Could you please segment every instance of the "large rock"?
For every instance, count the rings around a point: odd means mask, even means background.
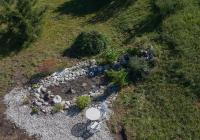
[[[47,89],[44,87],[42,87],[41,90],[44,94],[45,93],[47,92]]]
[[[60,103],[62,102],[62,98],[58,95],[56,95],[53,99],[53,101],[55,104]]]
[[[33,96],[39,99],[40,98],[40,94],[36,93],[34,93]]]

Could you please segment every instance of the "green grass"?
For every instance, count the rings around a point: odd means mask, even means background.
[[[117,120],[123,126],[129,139],[194,139],[200,139],[200,112],[199,108],[200,72],[200,44],[200,9],[198,0],[183,0],[183,7],[176,10],[165,17],[161,17],[158,10],[154,6],[151,0],[138,0],[130,4],[121,0],[115,0],[114,4],[104,2],[104,5],[92,3],[88,0],[84,3],[85,8],[78,6],[83,0],[39,0],[40,5],[48,5],[48,10],[46,14],[43,30],[41,37],[29,47],[20,51],[19,53],[0,58],[0,91],[1,95],[5,95],[9,88],[16,85],[21,79],[16,78],[21,75],[27,79],[38,72],[36,67],[46,59],[55,59],[65,66],[69,66],[78,61],[67,57],[62,57],[62,53],[71,46],[77,36],[83,31],[96,30],[102,33],[109,38],[109,46],[117,50],[117,52],[123,52],[129,48],[137,47],[146,44],[151,44],[157,49],[158,64],[148,79],[131,86],[127,90],[123,90],[115,104],[115,112],[124,112],[112,117],[121,118]],[[113,126],[118,124],[113,121]],[[105,19],[101,15],[106,15]],[[103,55],[99,55],[98,58]]]

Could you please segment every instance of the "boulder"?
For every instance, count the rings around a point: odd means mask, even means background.
[[[55,104],[60,103],[62,102],[62,98],[58,95],[56,95],[53,99],[53,101]]]
[[[47,92],[47,89],[44,87],[42,87],[41,90],[44,94],[45,93]]]

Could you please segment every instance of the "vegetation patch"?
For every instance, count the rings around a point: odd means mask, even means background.
[[[107,48],[107,39],[100,33],[96,31],[91,31],[87,32],[82,32],[77,38],[72,46],[71,54],[78,57],[89,56],[95,55],[98,54],[103,51]]]
[[[77,104],[78,108],[82,110],[87,107],[91,104],[91,101],[90,96],[79,96],[76,101],[76,106]]]

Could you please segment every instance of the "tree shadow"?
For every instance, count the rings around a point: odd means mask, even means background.
[[[76,52],[76,50],[74,46],[72,45],[71,47],[66,49],[63,53],[62,56],[65,57],[74,58],[79,59],[83,56],[79,56]]]
[[[68,109],[67,114],[67,116],[72,117],[77,116],[81,111],[78,107],[74,105],[75,106],[72,106]]]
[[[75,124],[71,130],[71,134],[76,137],[82,137],[87,130],[87,123],[79,123]]]
[[[68,1],[63,4],[57,8],[56,12],[59,12],[61,14],[69,14],[75,16],[82,16],[96,12],[102,8],[105,4],[109,2],[109,0],[71,0],[69,1]]]
[[[128,35],[127,39],[125,39],[124,43],[127,44],[131,42],[133,40],[134,40],[135,37],[143,35],[145,33],[153,32],[154,31],[159,29],[161,24],[163,20],[159,14],[154,13],[152,14],[138,24],[131,29],[129,29],[126,31],[124,32],[127,32],[129,36]]]
[[[107,20],[115,14],[116,14],[122,10],[122,9],[126,8],[134,2],[137,0],[71,0],[69,1],[68,1],[63,4],[56,9],[55,12],[59,12],[61,15],[64,14],[69,14],[73,16],[77,16],[79,17],[94,13],[96,14],[87,22],[92,23],[103,22]]]
[[[0,57],[5,57],[10,55],[10,54],[14,52],[14,53],[18,53],[20,51],[27,45],[29,44],[26,44],[26,39],[18,34],[13,33],[9,32],[1,32],[0,35]]]
[[[91,23],[104,22],[108,20],[112,17],[116,15],[121,11],[128,8],[128,7],[133,4],[138,0],[107,0],[110,2],[108,3],[107,3],[97,12],[95,16],[91,18],[88,22]]]

